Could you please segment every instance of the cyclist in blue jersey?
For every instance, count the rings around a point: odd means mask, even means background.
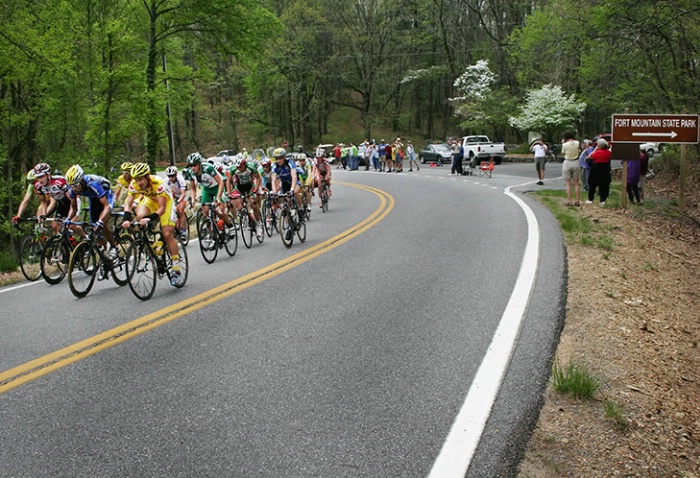
[[[114,196],[109,181],[100,175],[85,174],[81,166],[76,164],[69,168],[66,174],[66,181],[70,188],[69,194],[70,204],[67,221],[76,221],[79,211],[77,197],[83,196],[89,199],[89,207],[90,221],[94,226],[96,234],[101,231],[111,246],[109,255],[112,260],[117,259],[118,251],[109,223],[114,200]],[[98,243],[104,245],[104,238],[98,238]]]
[[[272,169],[271,177],[272,181],[273,193],[286,193],[293,190],[298,206],[301,204],[299,192],[301,187],[298,180],[297,167],[293,159],[286,158],[286,151],[282,148],[277,148],[272,152],[275,159]]]

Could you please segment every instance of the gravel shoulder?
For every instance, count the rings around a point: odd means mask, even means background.
[[[700,227],[697,221],[698,199],[690,198],[689,215],[679,216],[649,205],[633,206],[626,210],[619,208],[601,208],[598,204],[584,205],[579,214],[596,225],[595,242],[587,245],[575,238],[567,240],[568,270],[568,292],[565,323],[556,355],[558,362],[583,364],[602,383],[594,400],[580,401],[556,393],[548,386],[538,422],[528,443],[518,476],[525,478],[621,476],[628,477],[700,477],[700,324]],[[672,186],[665,188],[662,181],[656,181],[649,193],[672,191]],[[612,403],[618,407],[618,413],[605,413]]]

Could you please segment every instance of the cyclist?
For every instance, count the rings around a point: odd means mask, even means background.
[[[297,204],[300,204],[300,198],[299,196],[300,186],[298,178],[297,167],[293,159],[285,157],[287,154],[284,148],[276,148],[273,152],[273,156],[275,160],[272,170],[271,176],[273,193],[287,193],[293,190]]]
[[[209,212],[209,203],[217,203],[215,211],[219,218],[224,221],[226,227],[232,227],[233,225],[225,209],[225,201],[222,196],[225,189],[225,181],[212,164],[205,162],[200,153],[196,152],[190,154],[187,158],[187,163],[194,176],[196,183],[201,186],[201,193],[202,213],[205,217]]]
[[[131,169],[133,165],[131,162],[124,162],[120,165],[120,169],[122,173],[117,179],[117,187],[114,194],[115,196],[115,204],[121,204],[126,197],[126,192],[128,194],[129,186],[133,178],[131,176]],[[125,197],[121,198],[123,194]]]
[[[35,186],[36,178],[35,174],[34,169],[30,169],[26,176],[27,184],[27,188],[23,199],[19,205],[17,213],[12,219],[12,223],[16,225],[20,220],[22,215],[26,209],[32,197],[36,194],[38,198],[38,193]],[[36,215],[40,217],[41,209],[41,203],[37,209]]]
[[[175,204],[177,219],[177,228],[179,233],[184,237],[186,234],[187,222],[187,218],[185,214],[185,210],[187,205],[187,186],[183,177],[179,174],[176,166],[171,166],[166,168],[165,172],[168,179],[167,184],[171,191]]]
[[[132,166],[131,172],[132,180],[130,184],[128,195],[124,205],[124,218],[123,227],[129,228],[134,220],[145,226],[151,221],[159,221],[163,238],[172,259],[171,280],[171,285],[176,286],[180,283],[181,275],[179,260],[178,243],[174,235],[175,225],[177,219],[171,190],[162,178],[150,174],[150,167],[145,163],[137,163]],[[136,210],[132,211],[137,196],[141,198]],[[135,212],[135,218],[131,215]]]
[[[260,161],[260,167],[257,169],[261,177],[263,188],[267,190],[271,190],[272,188],[271,180],[272,168],[272,164],[269,157],[263,157]]]
[[[313,167],[314,167],[314,176],[315,184],[320,192],[322,182],[326,182],[328,189],[328,195],[331,196],[331,169],[330,164],[322,153],[320,156],[317,149],[317,152]],[[321,195],[319,192],[319,199]],[[319,205],[322,207],[322,204]]]
[[[297,169],[298,176],[301,184],[301,194],[305,195],[306,198],[307,210],[310,209],[311,202],[314,186],[314,178],[312,172],[312,167],[309,161],[307,161],[307,155],[302,152],[300,153],[296,153]]]
[[[76,164],[70,167],[66,173],[65,179],[69,187],[70,208],[68,212],[66,221],[76,221],[79,213],[78,196],[83,196],[89,199],[89,208],[90,220],[93,225],[96,234],[103,230],[104,238],[98,237],[97,242],[102,245],[106,245],[104,241],[105,237],[111,245],[109,252],[110,259],[115,260],[118,256],[118,250],[109,223],[114,198],[108,179],[97,175],[85,174],[81,166]],[[75,229],[81,236],[85,233],[77,226]]]
[[[241,197],[250,194],[254,194],[261,190],[262,182],[259,172],[252,162],[248,162],[242,155],[237,155],[229,169],[229,175],[226,186],[232,206],[236,212],[241,209]],[[259,198],[253,195],[250,199],[251,207],[253,211],[256,224],[256,233],[259,239],[264,234],[259,205]]]
[[[39,163],[34,168],[34,172],[36,179],[34,186],[39,197],[41,204],[39,208],[39,217],[47,217],[54,213],[57,218],[64,218],[68,217],[70,207],[69,188],[64,177],[58,176],[51,177],[51,169],[49,165],[45,163]],[[51,226],[56,234],[60,231],[60,222],[54,221]]]

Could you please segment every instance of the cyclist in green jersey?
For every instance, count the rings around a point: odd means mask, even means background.
[[[196,181],[201,187],[201,195],[202,213],[206,216],[209,212],[207,204],[212,203],[216,204],[215,212],[224,222],[227,227],[232,227],[233,225],[229,216],[226,212],[226,203],[223,194],[225,190],[225,178],[221,176],[213,165],[204,162],[203,158],[200,153],[196,152],[190,154],[187,159],[188,166],[193,174]]]

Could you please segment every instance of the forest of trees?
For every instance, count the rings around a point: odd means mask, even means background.
[[[185,158],[192,150],[214,155],[218,150],[278,144],[284,139],[292,144],[369,138],[378,130],[408,134],[418,140],[471,132],[486,133],[511,143],[527,140],[527,132],[513,128],[508,118],[517,114],[529,91],[553,84],[587,105],[571,127],[588,136],[607,130],[611,113],[697,113],[700,100],[700,4],[695,0],[353,0],[19,0],[0,5],[0,236],[5,237],[24,188],[23,177],[36,162],[46,162],[63,171],[76,161],[103,175],[126,158],[153,163]],[[465,96],[455,89],[455,80],[479,60],[486,60],[494,78],[484,95]],[[350,111],[359,126],[356,139],[328,137],[329,118],[340,109]]]

